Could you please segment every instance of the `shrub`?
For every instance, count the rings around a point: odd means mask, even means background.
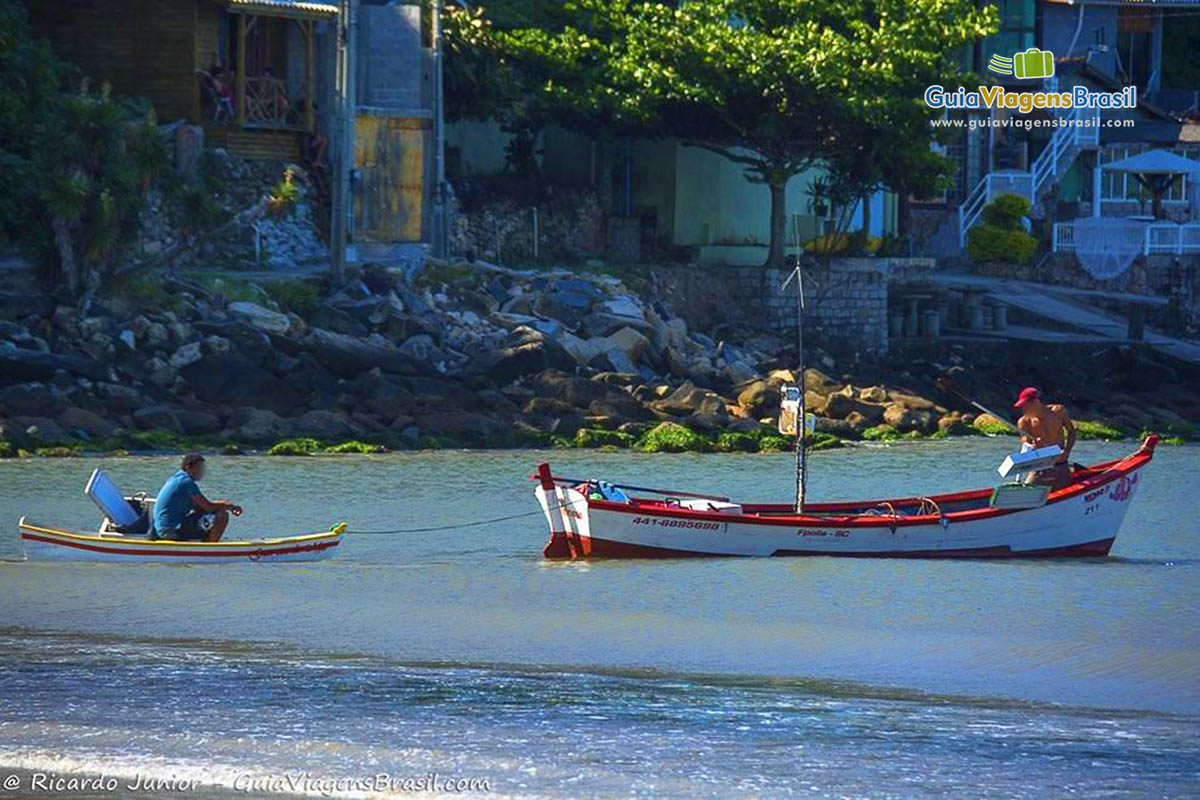
[[[1038,247],[1038,240],[1023,229],[1022,220],[1030,211],[1030,203],[1020,195],[1007,194],[999,196],[985,207],[982,213],[983,223],[969,230],[967,247],[969,256],[976,261],[998,261],[1024,264],[1030,260]]]
[[[876,237],[863,237],[855,233],[824,234],[810,240],[804,244],[804,252],[823,255],[852,255],[861,253],[874,254],[879,248],[882,242]]]
[[[985,207],[982,212],[982,217],[985,224],[1008,230],[1021,230],[1021,220],[1029,215],[1032,207],[1027,199],[1019,195],[1009,193],[998,196]]]
[[[637,447],[647,452],[709,452],[712,448],[712,444],[705,436],[682,425],[669,422],[663,422],[642,436],[637,443]]]
[[[316,311],[322,300],[322,293],[319,287],[310,282],[301,280],[292,280],[268,283],[265,288],[267,295],[284,309],[289,310],[304,318],[306,318]]]

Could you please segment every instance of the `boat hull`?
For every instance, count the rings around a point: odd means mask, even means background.
[[[1051,493],[1043,506],[1018,510],[987,508],[988,490],[916,499],[807,506],[805,515],[784,512],[781,506],[744,506],[744,513],[703,512],[635,498],[630,504],[590,499],[576,488],[543,481],[536,493],[551,529],[551,540],[544,553],[548,558],[666,558],[708,556],[824,556],[942,558],[1087,557],[1108,555],[1141,480],[1140,470],[1151,460],[1154,442],[1149,443],[1128,458],[1084,469],[1072,485]],[[931,512],[903,514],[894,510],[908,506]],[[892,513],[861,513],[868,507],[893,509]],[[917,506],[917,500],[929,500],[928,506]],[[957,506],[966,510],[942,512]]]
[[[249,541],[197,542],[155,541],[131,537],[87,535],[34,525],[23,518],[19,524],[21,541],[27,558],[32,561],[141,562],[178,563],[295,562],[322,560],[331,556],[344,537],[346,524],[340,523],[327,532],[299,536]]]

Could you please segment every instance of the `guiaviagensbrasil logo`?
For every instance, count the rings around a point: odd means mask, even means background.
[[[1017,52],[1011,58],[993,54],[988,62],[988,69],[997,74],[1013,76],[1018,79],[1039,79],[1052,77],[1055,73],[1055,65],[1053,52],[1030,48],[1024,52]]]

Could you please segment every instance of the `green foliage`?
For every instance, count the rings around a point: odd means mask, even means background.
[[[273,188],[268,200],[268,212],[276,216],[281,216],[295,206],[300,196],[299,186],[294,182],[294,172],[290,168],[285,170],[281,179]]]
[[[685,426],[670,422],[663,422],[646,433],[637,441],[636,446],[640,449],[647,452],[709,452],[712,448],[712,443],[703,435]]]
[[[1031,205],[1026,198],[1015,194],[1007,193],[998,196],[983,208],[982,215],[983,223],[1007,230],[1021,230],[1021,220],[1029,215],[1031,211]]]
[[[865,429],[862,433],[862,438],[867,441],[892,441],[900,439],[901,435],[899,431],[891,425],[885,424],[881,424]]]
[[[634,437],[625,433],[600,429],[582,428],[575,432],[574,445],[583,448],[592,448],[610,446],[618,447],[627,446],[633,443]]]
[[[17,448],[12,443],[5,439],[0,439],[0,458],[12,458],[17,456]]]
[[[1024,264],[1030,260],[1037,248],[1038,242],[1034,236],[1021,230],[1005,230],[992,225],[982,224],[969,229],[967,236],[967,252],[973,260],[978,262],[997,261]]]
[[[974,420],[973,427],[983,434],[991,436],[1006,435],[1016,435],[1016,431],[1013,427],[987,415],[981,415]]]
[[[1079,440],[1103,440],[1110,441],[1123,439],[1127,436],[1126,432],[1102,422],[1081,420],[1076,420],[1074,423]]]
[[[777,434],[770,433],[762,435],[759,439],[759,450],[764,453],[773,452],[785,452],[794,449],[794,441],[786,437]]]
[[[830,0],[724,0],[630,3],[625,0],[576,0],[553,18],[510,30],[492,30],[483,22],[469,30],[486,48],[499,54],[495,62],[517,77],[509,82],[534,89],[515,104],[514,115],[537,122],[551,117],[588,135],[621,134],[677,137],[689,145],[710,150],[745,168],[747,179],[773,188],[772,262],[782,262],[785,211],[782,188],[789,178],[817,164],[832,165],[848,195],[855,198],[878,185],[904,186],[908,193],[924,194],[946,169],[946,160],[931,154],[930,111],[916,101],[930,84],[956,85],[956,57],[963,47],[998,27],[995,8],[965,0],[888,0],[867,6]]]
[[[1026,198],[1013,194],[1002,194],[992,201],[983,209],[982,215],[984,222],[969,230],[967,236],[967,250],[974,261],[997,261],[1024,264],[1028,262],[1036,251],[1038,244],[1037,238],[1024,231],[1021,220],[1030,213],[1030,204]]]
[[[266,294],[284,309],[292,311],[301,317],[306,318],[316,311],[322,302],[323,296],[321,289],[314,283],[302,280],[290,280],[268,283],[265,287]]]

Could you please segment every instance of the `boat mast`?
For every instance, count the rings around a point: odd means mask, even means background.
[[[796,320],[799,403],[797,418],[797,430],[795,448],[796,482],[795,508],[798,513],[803,513],[807,476],[806,452],[807,448],[805,437],[807,425],[807,415],[805,403],[806,383],[806,368],[803,341],[803,309],[804,303],[802,279],[799,262],[781,287],[785,289],[794,277],[796,284]]]

